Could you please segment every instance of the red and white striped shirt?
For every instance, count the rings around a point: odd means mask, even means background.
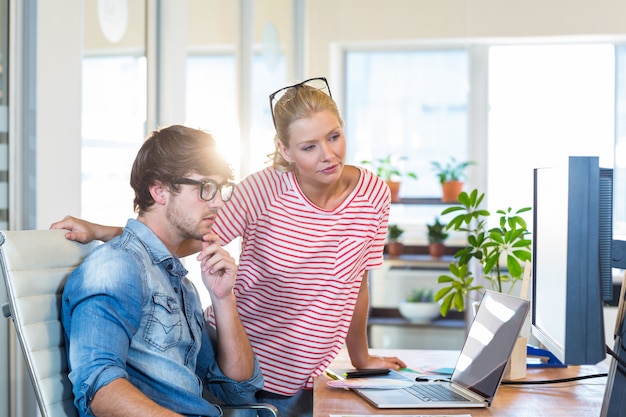
[[[226,244],[239,236],[243,238],[235,292],[242,321],[261,365],[267,391],[290,396],[299,390],[312,388],[313,378],[321,373],[337,355],[344,343],[350,323],[364,271],[381,266],[390,205],[390,193],[385,183],[368,170],[362,170],[357,186],[346,200],[334,210],[324,210],[312,204],[301,191],[293,173],[282,173],[271,167],[251,175],[238,184],[232,198],[221,211],[213,229]]]

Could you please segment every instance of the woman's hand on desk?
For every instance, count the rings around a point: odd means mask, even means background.
[[[381,368],[385,368],[397,370],[401,368],[405,368],[407,367],[406,363],[397,357],[393,356],[388,356],[368,355],[366,363],[362,366],[356,367],[360,369]]]

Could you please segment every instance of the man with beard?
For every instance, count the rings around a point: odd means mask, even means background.
[[[254,395],[263,382],[258,363],[239,317],[233,290],[237,269],[234,259],[220,246],[219,237],[210,232],[217,213],[230,198],[234,188],[231,169],[218,153],[213,138],[206,132],[181,126],[171,126],[151,133],[138,152],[132,168],[130,183],[135,192],[134,207],[138,218],[129,220],[119,236],[98,247],[69,277],[63,293],[62,318],[67,342],[70,374],[76,406],[80,415],[220,416],[222,410],[202,397],[205,388],[220,400],[233,404],[254,402]],[[210,295],[216,318],[215,330],[206,326],[199,297],[193,284],[186,278],[187,272],[175,254],[181,244],[188,239],[202,241],[202,250],[198,255],[203,283]],[[210,339],[209,329],[218,336]]]

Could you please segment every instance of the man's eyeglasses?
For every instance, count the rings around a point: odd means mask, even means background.
[[[319,90],[332,97],[326,77],[319,77],[315,78],[312,78],[296,84],[281,88],[273,93],[269,97],[272,119],[276,128],[276,125],[274,115],[274,107],[280,100],[283,105],[290,100],[296,95],[298,89],[305,86]]]
[[[220,191],[220,195],[223,202],[227,202],[232,196],[234,190],[235,184],[230,182],[226,182],[219,184],[217,182],[210,180],[202,181],[185,178],[180,178],[173,183],[177,184],[198,185],[200,186],[200,198],[205,201],[211,201],[215,196],[218,190]]]

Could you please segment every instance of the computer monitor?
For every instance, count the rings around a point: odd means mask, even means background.
[[[533,244],[532,305],[531,332],[541,344],[564,365],[596,364],[604,359],[606,354],[603,313],[603,301],[612,297],[612,226],[613,176],[612,169],[599,168],[599,157],[571,156],[566,167],[538,168],[534,170],[534,221]]]

